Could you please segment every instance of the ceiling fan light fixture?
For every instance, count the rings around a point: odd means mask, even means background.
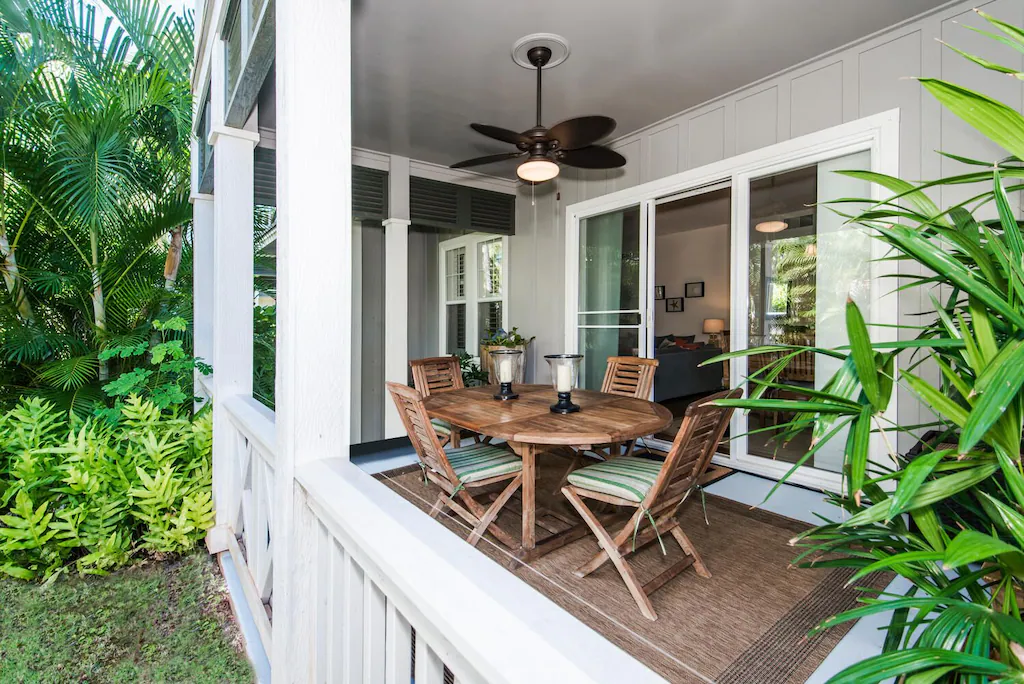
[[[537,183],[550,180],[559,175],[559,168],[557,164],[550,160],[545,158],[532,158],[521,164],[517,169],[517,174],[522,180]]]
[[[770,220],[761,222],[755,225],[755,231],[763,233],[777,233],[785,230],[789,227],[787,222],[780,220]]]

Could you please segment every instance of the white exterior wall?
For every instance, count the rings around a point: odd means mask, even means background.
[[[565,206],[897,107],[900,111],[900,176],[907,179],[931,179],[956,172],[960,163],[940,157],[936,149],[980,159],[996,159],[1006,155],[939,105],[911,76],[942,77],[1021,108],[1024,88],[1020,81],[986,71],[970,63],[936,42],[941,39],[959,48],[1019,69],[1024,68],[1023,55],[959,25],[989,26],[971,10],[974,6],[1015,25],[1024,24],[1024,4],[1015,0],[996,0],[986,3],[961,2],[897,26],[619,138],[610,145],[629,160],[623,170],[581,171],[564,167],[557,180],[540,188],[521,187],[517,204],[518,230],[511,242],[511,277],[514,283],[510,308],[510,323],[537,337],[533,363],[537,380],[548,380],[542,355],[563,351],[564,312]],[[900,293],[900,315],[907,316],[930,307],[919,288]],[[971,187],[957,187],[934,194],[942,206],[970,197]],[[900,395],[900,422],[916,423],[918,407],[910,396]]]

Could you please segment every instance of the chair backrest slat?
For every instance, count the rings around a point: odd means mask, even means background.
[[[742,397],[742,389],[736,389],[720,392],[691,403],[687,408],[681,425],[656,481],[645,499],[643,506],[649,509],[658,503],[659,498],[670,498],[684,492],[698,482],[707,469],[730,422],[734,408],[714,406],[716,400]]]
[[[657,359],[649,359],[619,356],[620,357],[609,357],[607,361],[606,374],[601,388],[601,392],[646,400],[650,398],[653,387],[655,372],[659,363]]]
[[[423,397],[417,390],[398,383],[388,382],[386,386],[395,403],[408,435],[420,460],[425,466],[434,471],[453,485],[457,482],[457,478],[439,441],[423,403]]]
[[[448,357],[436,357],[412,360],[410,362],[415,387],[425,396],[440,392],[462,389],[464,386],[459,359],[453,355]]]

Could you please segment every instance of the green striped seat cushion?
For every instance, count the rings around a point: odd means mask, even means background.
[[[639,503],[643,500],[652,487],[662,468],[663,462],[636,457],[624,456],[581,468],[568,475],[568,482],[579,488],[606,494]]]
[[[450,436],[452,431],[451,425],[439,419],[431,419],[431,423],[436,433],[441,437]]]
[[[505,447],[487,444],[472,444],[474,445],[447,451],[446,454],[453,469],[460,482],[465,483],[478,481],[505,474],[522,471],[522,460]]]

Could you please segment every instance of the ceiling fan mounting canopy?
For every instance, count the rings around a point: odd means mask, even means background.
[[[606,116],[585,116],[566,120],[548,129],[542,124],[542,72],[552,59],[552,49],[546,45],[536,44],[527,48],[526,57],[536,70],[536,126],[520,133],[508,129],[477,123],[470,124],[475,131],[493,139],[514,145],[517,151],[479,157],[452,164],[452,169],[483,165],[528,156],[527,163],[520,166],[518,175],[526,181],[542,182],[556,176],[558,171],[556,162],[580,168],[597,169],[617,168],[625,165],[626,159],[609,148],[594,144],[615,130],[616,121]],[[522,64],[518,57],[518,44],[513,53],[516,62]]]

